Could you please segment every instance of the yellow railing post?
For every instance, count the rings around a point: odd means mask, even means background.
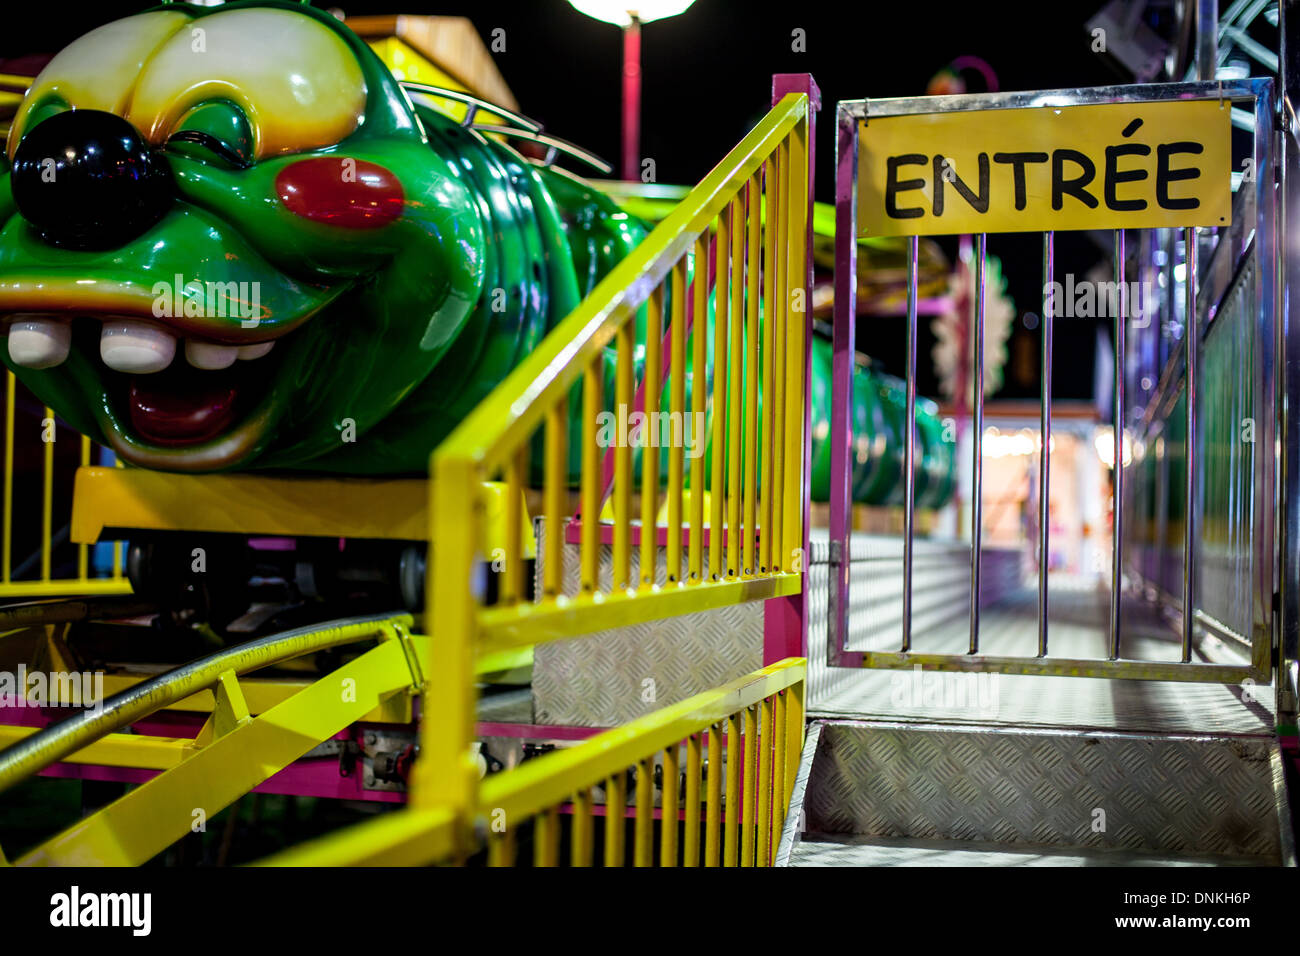
[[[641,460],[641,529],[639,578],[641,586],[653,587],[656,582],[658,550],[657,520],[659,488],[659,438],[658,429],[661,382],[661,355],[664,289],[660,285],[650,296],[647,311],[645,351],[643,381],[645,436]]]
[[[740,570],[746,575],[754,573],[758,567],[755,557],[757,506],[757,448],[762,440],[758,432],[759,324],[760,219],[759,199],[761,172],[755,172],[746,186],[745,311],[745,439],[743,475],[743,552]]]
[[[717,221],[715,294],[714,299],[714,347],[712,389],[712,443],[711,448],[709,580],[717,580],[722,577],[725,566],[725,506],[726,496],[725,479],[727,444],[726,424],[728,411],[728,357],[729,257],[729,208],[720,214]]]
[[[788,813],[791,796],[801,761],[806,729],[804,704],[805,690],[805,681],[800,681],[790,686],[785,692],[786,704],[786,724],[784,731],[786,738],[784,777],[784,799],[783,814]]]
[[[14,431],[16,388],[16,377],[12,371],[6,371],[5,442],[3,520],[3,555],[0,561],[0,576],[6,585],[11,581],[12,546],[13,530],[12,522],[13,480],[15,467],[14,454]]]
[[[703,759],[701,733],[693,733],[687,739],[687,767],[685,791],[683,854],[683,866],[692,868],[700,866],[700,829],[701,815],[700,811],[701,771]]]
[[[742,192],[730,203],[731,273],[729,320],[730,341],[729,346],[730,362],[728,385],[728,439],[726,451],[727,469],[727,528],[726,577],[734,577],[741,573],[742,501],[742,430],[746,410],[743,389],[746,356],[744,338],[745,321],[743,297],[745,284],[744,267],[744,243],[745,239],[744,198]]]
[[[685,403],[685,331],[686,263],[684,259],[677,263],[672,272],[670,335],[670,379],[669,396],[670,422],[675,415],[682,421],[683,444],[687,431],[688,418]],[[684,448],[675,444],[668,449],[668,460],[666,582],[670,584],[680,581],[682,576],[682,533],[683,523],[682,506],[684,463]]]
[[[808,304],[806,227],[808,211],[807,120],[806,115],[796,126],[789,140],[790,148],[786,182],[782,190],[788,198],[787,232],[784,237],[788,258],[787,274],[788,298],[783,304],[787,316],[786,377],[784,482],[785,502],[782,511],[782,570],[790,570],[803,567],[803,561],[796,562],[796,552],[802,548],[803,482],[803,433],[804,415],[805,325]]]
[[[694,242],[694,254],[692,352],[693,367],[691,393],[692,427],[705,420],[707,400],[705,378],[707,339],[707,278],[708,272],[706,234]],[[690,467],[690,530],[687,580],[697,583],[704,579],[703,545],[705,521],[705,478],[704,455],[699,455],[692,459]]]
[[[785,407],[789,398],[786,364],[788,312],[789,299],[787,281],[789,250],[789,204],[788,199],[789,143],[786,139],[778,147],[775,154],[777,205],[777,244],[775,260],[775,289],[772,297],[774,390],[773,413],[774,430],[772,434],[774,487],[772,507],[772,569],[778,571],[790,570],[783,548],[783,514],[798,491],[789,484],[789,471],[786,465],[786,420]]]
[[[413,808],[449,807],[461,829],[457,835],[467,851],[476,799],[478,774],[471,755],[475,732],[475,701],[474,642],[478,604],[475,578],[481,571],[477,543],[481,507],[479,469],[472,462],[433,455],[430,507],[431,539],[426,587],[426,615],[436,609],[437,638],[424,643],[427,658],[420,662],[425,679],[420,726],[421,755],[413,770],[411,801]]]
[[[53,481],[55,427],[52,409],[47,406],[43,409],[44,417],[41,422],[41,435],[43,444],[42,497],[41,526],[40,569],[41,582],[47,582],[51,580]],[[49,430],[48,441],[46,435],[47,426]]]

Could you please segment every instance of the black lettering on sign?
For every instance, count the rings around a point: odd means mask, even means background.
[[[1122,156],[1131,155],[1147,156],[1151,152],[1150,147],[1144,144],[1130,143],[1106,147],[1106,166],[1104,192],[1107,208],[1118,211],[1135,211],[1147,209],[1146,199],[1132,199],[1122,200],[1117,197],[1116,188],[1120,183],[1141,181],[1148,178],[1148,171],[1142,168],[1121,170],[1117,166]]]
[[[1098,200],[1086,191],[1086,187],[1095,177],[1095,165],[1089,157],[1083,153],[1072,149],[1056,149],[1052,155],[1052,209],[1059,212],[1063,207],[1063,197],[1067,194],[1080,201],[1090,209],[1098,207]],[[1064,165],[1067,161],[1075,163],[1082,171],[1079,176],[1068,180],[1064,178]]]
[[[994,162],[1001,164],[1011,164],[1013,168],[1015,209],[1019,211],[1025,209],[1026,203],[1025,167],[1027,163],[1039,163],[1046,162],[1049,158],[1047,153],[1039,152],[1020,152],[1012,153],[996,152],[993,157]]]
[[[990,193],[989,159],[987,153],[980,153],[978,159],[978,173],[979,177],[978,194],[972,192],[965,182],[958,176],[955,169],[942,155],[936,155],[933,159],[934,187],[932,208],[934,216],[942,216],[944,209],[945,162],[949,163],[947,169],[953,186],[972,208],[979,213],[988,213]]]
[[[914,154],[887,157],[886,164],[887,168],[885,198],[885,212],[889,217],[898,219],[918,218],[924,216],[924,209],[920,207],[899,209],[897,205],[897,194],[904,191],[923,188],[926,182],[922,179],[897,180],[898,168],[903,165],[926,165],[927,157],[923,154]]]
[[[1168,186],[1172,182],[1200,178],[1201,170],[1197,167],[1186,167],[1171,169],[1169,165],[1170,156],[1177,153],[1199,154],[1203,152],[1202,144],[1188,141],[1157,145],[1156,201],[1159,207],[1166,209],[1197,209],[1200,204],[1197,198],[1176,199],[1169,196]]]

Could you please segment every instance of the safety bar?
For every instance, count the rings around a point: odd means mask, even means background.
[[[474,124],[471,128],[479,133],[500,135],[509,138],[523,139],[547,147],[547,152],[542,164],[548,166],[552,165],[557,155],[562,154],[578,160],[602,174],[609,174],[613,169],[612,165],[598,156],[566,140],[536,131],[489,124]]]
[[[461,124],[471,127],[478,111],[482,110],[507,120],[517,128],[539,133],[543,128],[541,124],[526,117],[521,114],[465,92],[412,81],[403,81],[399,84],[405,91],[430,98],[445,99],[464,104],[467,108],[466,115]]]

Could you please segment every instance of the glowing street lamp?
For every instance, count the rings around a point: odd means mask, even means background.
[[[640,24],[681,14],[693,4],[694,0],[567,0],[576,10],[593,18],[619,26],[623,29],[622,176],[625,181],[637,179],[639,138],[641,71],[640,60]]]

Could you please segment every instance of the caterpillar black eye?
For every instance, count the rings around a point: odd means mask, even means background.
[[[164,155],[150,147],[130,123],[115,114],[92,110],[74,110],[56,114],[29,129],[15,152],[11,183],[14,200],[22,217],[50,244],[75,249],[109,249],[142,235],[163,217],[173,202],[174,192],[170,168]]]

